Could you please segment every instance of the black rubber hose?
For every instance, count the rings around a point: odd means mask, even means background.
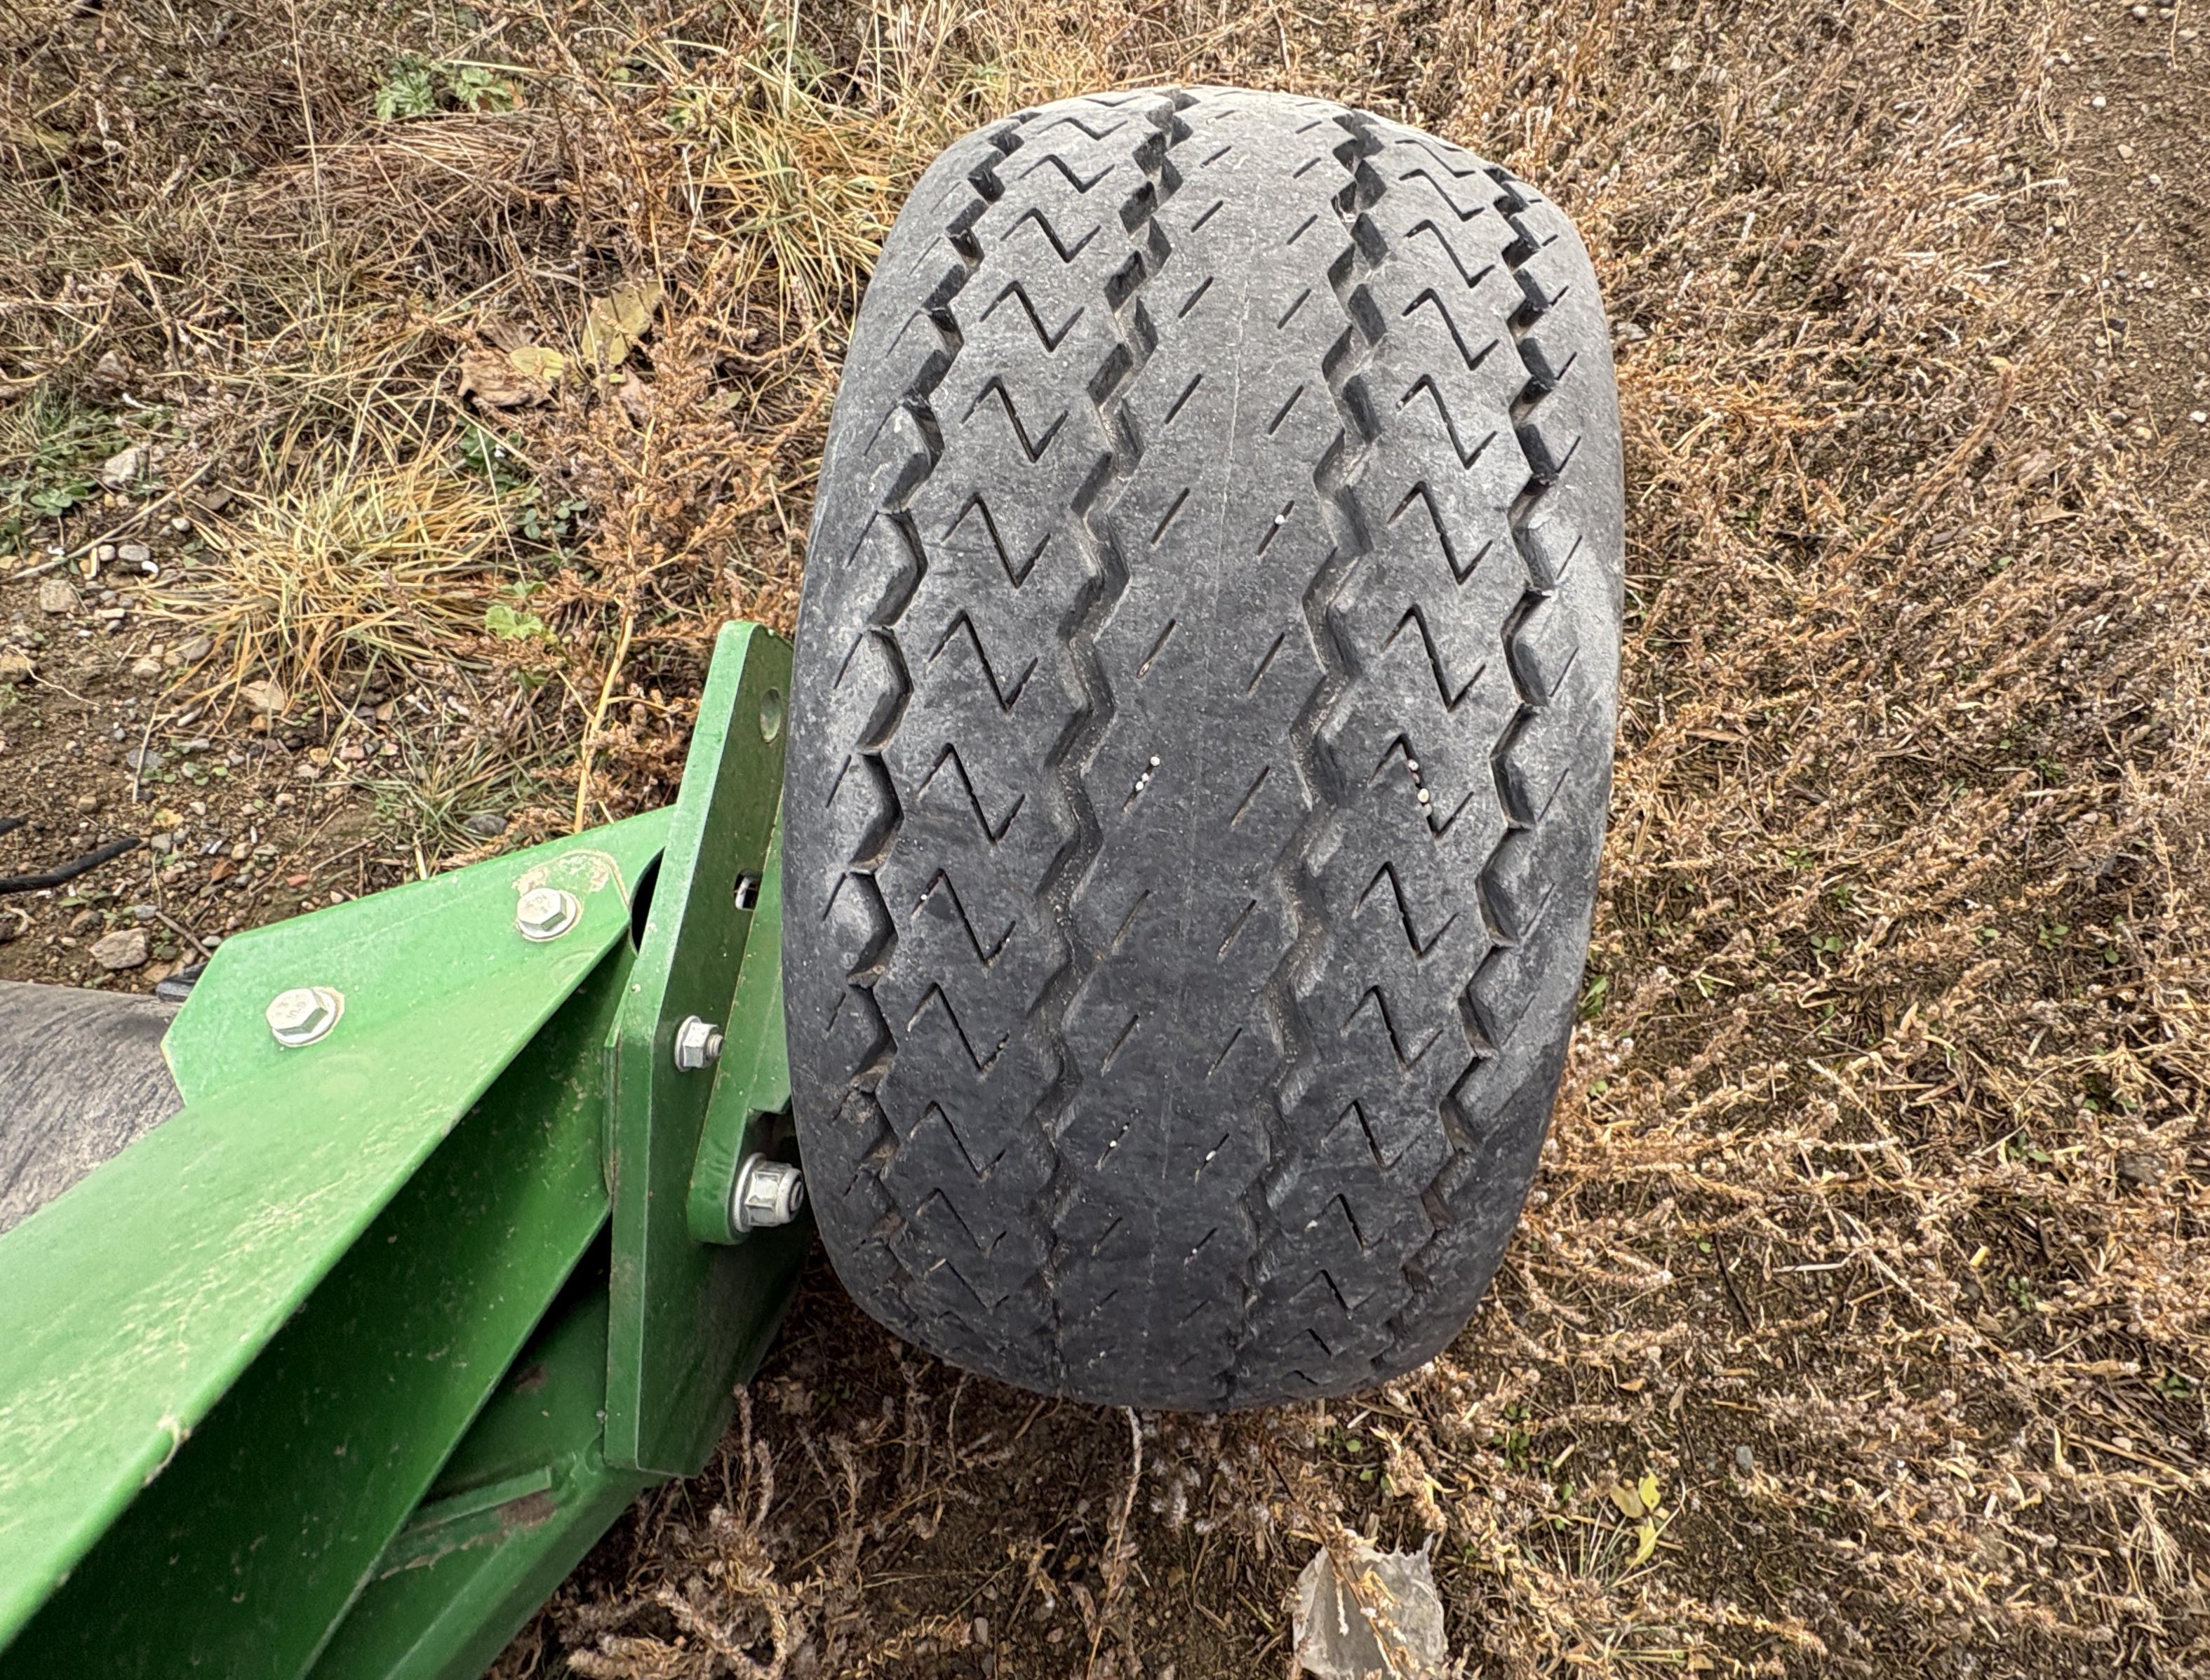
[[[136,836],[107,842],[92,852],[41,874],[0,878],[0,895],[41,889],[61,885],[136,848],[142,842]]]

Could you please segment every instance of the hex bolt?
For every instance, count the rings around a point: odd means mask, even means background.
[[[343,995],[329,987],[311,986],[288,989],[270,1000],[264,1015],[274,1038],[280,1045],[295,1048],[311,1045],[328,1035],[343,1013]]]
[[[805,1188],[800,1169],[794,1165],[774,1161],[759,1153],[747,1157],[740,1169],[732,1198],[732,1224],[740,1231],[790,1224],[805,1205]]]
[[[579,900],[573,894],[557,888],[540,886],[522,893],[516,904],[516,925],[525,939],[539,943],[559,938],[572,929],[579,922],[583,910]]]
[[[685,1072],[701,1070],[718,1060],[723,1046],[723,1033],[717,1026],[695,1015],[685,1018],[678,1027],[673,1041],[673,1063],[678,1070]]]

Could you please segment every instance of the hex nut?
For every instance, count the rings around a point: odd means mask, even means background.
[[[323,985],[287,989],[271,1000],[264,1014],[273,1036],[280,1045],[296,1048],[310,1045],[328,1035],[343,1013],[344,1002],[341,993]]]
[[[673,1041],[673,1063],[679,1071],[697,1071],[718,1061],[723,1045],[723,1033],[717,1026],[695,1015],[685,1018],[678,1027]]]
[[[794,1165],[774,1161],[761,1154],[749,1156],[740,1169],[732,1200],[732,1223],[739,1231],[777,1226],[790,1223],[805,1205],[805,1187],[800,1169]]]
[[[581,918],[582,905],[575,894],[557,888],[540,886],[523,893],[516,903],[516,925],[525,939],[538,942],[557,939],[572,929]]]

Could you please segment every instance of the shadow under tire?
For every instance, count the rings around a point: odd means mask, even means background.
[[[828,438],[804,584],[785,793],[785,978],[795,1117],[818,1228],[845,1286],[881,1322],[951,1363],[1037,1390],[1105,1403],[1210,1410],[1336,1395],[1418,1366],[1458,1334],[1495,1270],[1523,1203],[1564,1062],[1590,928],[1615,727],[1621,589],[1621,456],[1608,329],[1586,254],[1567,219],[1524,181],[1431,135],[1322,101],[1229,88],[1099,94],[1033,109],[954,142],[924,176],[891,234],[857,321]]]

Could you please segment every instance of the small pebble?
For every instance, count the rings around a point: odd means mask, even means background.
[[[1740,1445],[1735,1450],[1735,1456],[1737,1466],[1742,1471],[1747,1472],[1754,1470],[1755,1461],[1754,1453],[1748,1445]]]
[[[2089,102],[2091,108],[2098,111],[2105,109],[2107,102],[2105,97],[2098,94],[2092,97]]]
[[[2210,412],[2200,409],[2190,412],[2189,418],[2191,423],[2200,425],[2210,422]]]
[[[89,949],[94,960],[111,972],[142,966],[150,954],[148,934],[142,929],[134,928],[110,933],[94,942]]]

